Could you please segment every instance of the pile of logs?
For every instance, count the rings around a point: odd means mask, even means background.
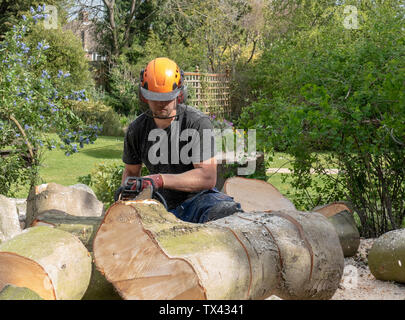
[[[15,213],[5,197],[0,197],[0,299],[239,299],[264,299],[272,295],[285,299],[330,299],[334,294],[341,280],[344,264],[344,255],[352,254],[358,248],[357,237],[350,207],[344,203],[336,203],[308,212],[301,212],[272,185],[261,181],[241,178],[231,178],[225,182],[224,191],[240,202],[245,212],[202,224],[194,224],[179,220],[155,200],[118,201],[105,212],[101,203],[89,189],[74,187],[66,187],[51,183],[36,187],[30,194],[27,202],[26,229],[21,231],[18,224],[10,218]],[[7,207],[11,214],[4,214]]]

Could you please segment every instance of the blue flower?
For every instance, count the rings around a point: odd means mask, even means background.
[[[45,45],[43,48],[43,50],[46,50],[50,48],[50,46],[49,45]]]
[[[44,119],[44,116],[42,115],[39,116],[40,119]]]
[[[24,126],[25,131],[26,130],[28,130],[32,128],[32,127],[26,124]]]
[[[30,7],[30,10],[31,14],[34,14],[35,12],[34,8],[32,7]]]
[[[43,48],[43,43],[42,42],[38,42],[37,49],[40,50]]]
[[[59,70],[58,73],[57,77],[60,78],[64,75],[63,71],[61,70]]]
[[[25,15],[22,15],[23,20],[26,21],[26,19],[27,19]]]
[[[15,135],[16,137],[20,137],[20,134],[16,133]]]
[[[66,78],[70,76],[70,73],[68,72],[64,74],[64,78]]]
[[[41,5],[38,5],[37,12],[41,12],[42,10],[42,9]]]

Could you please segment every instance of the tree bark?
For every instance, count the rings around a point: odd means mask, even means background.
[[[76,236],[81,241],[88,251],[92,254],[94,237],[102,221],[103,217],[82,217],[72,216],[56,210],[52,210],[43,213],[36,217],[31,226],[47,226],[68,232]],[[92,262],[92,268],[90,282],[82,300],[116,300],[121,299],[115,289],[95,267]]]
[[[19,222],[19,218],[16,205],[12,200],[0,194],[0,243],[8,240],[21,233],[21,227]]]
[[[85,217],[73,216],[57,210],[50,210],[38,215],[31,225],[32,227],[37,226],[50,226],[70,233],[74,235],[79,238],[89,252],[92,252],[93,250],[92,246],[94,237],[102,221],[102,217]]]
[[[330,299],[338,287],[343,272],[344,260],[338,237],[332,226],[321,214],[290,211],[240,213],[204,224],[196,224],[183,222],[170,213],[159,203],[153,200],[118,202],[109,208],[94,240],[94,257],[97,268],[114,286],[124,299],[263,299],[272,295],[276,295],[284,299]]]
[[[349,257],[353,256],[357,253],[360,242],[360,235],[353,217],[351,207],[349,203],[341,201],[342,202],[335,202],[324,206],[320,206],[313,209],[313,211],[318,212],[325,216],[333,225],[338,235],[341,246],[345,257]]]
[[[402,283],[405,283],[405,229],[398,229],[386,233],[379,237],[374,243],[368,255],[368,264],[371,272],[377,279],[385,281],[394,281]]]
[[[47,211],[56,210],[75,216],[101,216],[103,213],[103,204],[91,193],[72,187],[63,186],[55,183],[50,183],[37,186],[30,191],[27,202],[26,225],[30,226],[37,216]]]
[[[0,291],[0,300],[43,300],[38,294],[31,290],[27,288],[16,287],[16,286],[11,285],[7,285],[1,290]]]
[[[53,228],[41,226],[27,229],[19,235],[0,245],[0,290],[9,284],[19,287],[25,287],[37,293],[42,299],[49,300],[76,300],[82,298],[88,286],[91,273],[91,257],[89,253],[80,241],[75,237],[69,233]]]

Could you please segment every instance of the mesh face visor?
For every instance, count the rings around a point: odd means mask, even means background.
[[[146,89],[142,87],[140,87],[141,93],[144,98],[148,100],[157,101],[170,101],[176,99],[177,97],[181,92],[181,88],[177,88],[174,90],[170,92],[158,93],[160,92],[154,92]]]

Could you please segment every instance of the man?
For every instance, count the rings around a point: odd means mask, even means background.
[[[149,109],[132,122],[128,128],[124,143],[124,151],[122,159],[125,164],[122,180],[122,185],[128,176],[140,176],[142,164],[146,166],[151,174],[144,178],[150,178],[168,203],[168,210],[184,221],[202,223],[229,215],[241,210],[239,204],[234,202],[232,198],[220,192],[216,188],[217,165],[215,157],[215,144],[212,129],[212,124],[209,118],[197,109],[183,104],[186,94],[186,88],[184,84],[184,75],[175,62],[167,58],[157,58],[148,63],[147,67],[141,73],[141,81],[139,91],[140,98],[149,105]],[[144,180],[143,188],[149,184]]]

